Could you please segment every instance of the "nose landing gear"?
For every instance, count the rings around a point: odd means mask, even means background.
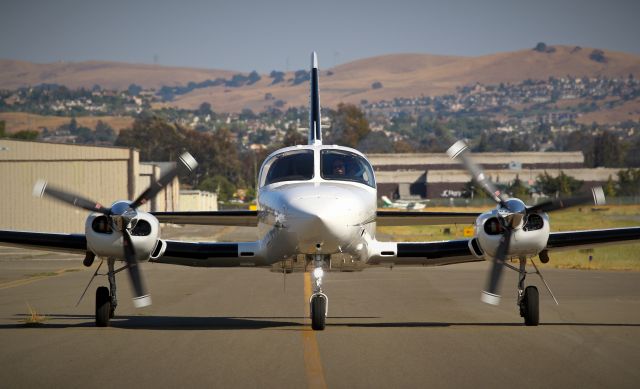
[[[326,323],[326,318],[328,311],[328,297],[322,292],[322,279],[324,272],[322,268],[325,259],[323,255],[314,255],[313,264],[314,262],[314,269],[312,273],[312,284],[313,292],[310,298],[310,316],[313,330],[324,330]]]

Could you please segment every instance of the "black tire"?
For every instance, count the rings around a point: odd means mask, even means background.
[[[525,324],[527,326],[537,326],[539,323],[539,294],[538,289],[534,286],[528,286],[525,290],[523,300],[523,309]]]
[[[109,325],[109,321],[111,312],[111,298],[109,288],[103,286],[97,288],[96,293],[96,299],[95,322],[97,327],[105,327]]]
[[[312,298],[310,306],[312,325],[312,330],[324,330],[326,323],[326,298],[320,295],[319,295]]]

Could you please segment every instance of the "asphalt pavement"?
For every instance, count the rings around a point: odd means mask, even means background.
[[[308,273],[280,274],[261,269],[208,269],[144,263],[143,269],[153,300],[153,306],[138,310],[133,307],[127,275],[118,274],[118,295],[120,303],[109,328],[95,328],[93,318],[95,286],[107,284],[106,277],[98,277],[79,306],[74,306],[95,268],[82,268],[81,258],[55,254],[32,257],[14,249],[3,249],[0,253],[0,385],[7,388],[60,387],[70,388],[103,387],[283,387],[378,388],[401,387],[617,387],[638,387],[640,377],[640,273],[564,270],[546,270],[545,275],[561,304],[557,307],[536,278],[529,276],[531,283],[539,285],[541,298],[541,326],[525,328],[515,305],[516,274],[508,271],[502,283],[503,301],[499,307],[486,306],[479,299],[489,265],[485,262],[433,268],[379,268],[356,272],[326,272],[324,286],[330,302],[326,331],[312,332],[307,315]],[[30,308],[43,317],[40,324],[26,324]]]

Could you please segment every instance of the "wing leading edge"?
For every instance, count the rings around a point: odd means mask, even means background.
[[[257,226],[258,222],[258,211],[242,210],[236,210],[232,211],[196,211],[174,212],[151,212],[161,223],[205,225],[248,226]],[[479,215],[478,213],[434,212],[387,211],[377,211],[376,218],[377,225],[384,226],[425,225],[460,224],[472,224]]]
[[[233,211],[195,211],[173,212],[150,212],[162,223],[186,224],[201,225],[213,225],[236,226],[257,226],[258,222],[258,211],[244,210],[235,210]]]
[[[417,265],[445,265],[483,260],[474,256],[469,249],[467,239],[431,242],[413,242],[409,243],[391,242],[376,242],[372,245],[369,263],[374,264]],[[562,232],[555,232],[550,234],[547,244],[546,249],[550,251],[554,251],[596,247],[602,245],[628,243],[637,243],[640,239],[640,227]]]

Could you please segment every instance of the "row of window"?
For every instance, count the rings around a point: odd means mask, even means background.
[[[320,170],[322,179],[358,182],[375,188],[375,184],[372,167],[363,157],[347,151],[339,150],[320,150]],[[266,164],[263,170],[267,172],[261,184],[266,185],[279,182],[309,180],[314,177],[314,150],[294,150],[273,156]]]

